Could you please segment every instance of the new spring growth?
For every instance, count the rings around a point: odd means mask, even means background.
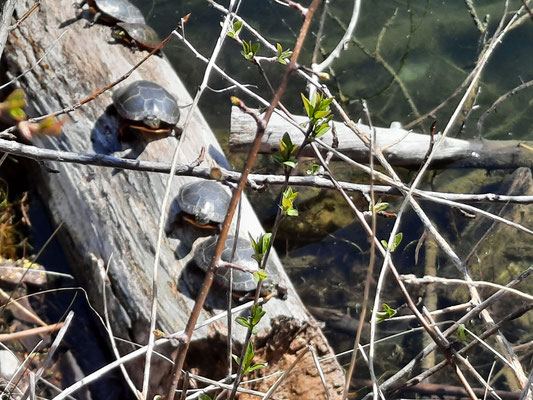
[[[282,197],[281,207],[283,215],[294,216],[298,216],[298,211],[294,208],[293,203],[295,199],[298,195],[298,192],[293,192],[292,188],[288,187],[283,194]]]
[[[33,122],[27,121],[27,115],[23,109],[26,105],[25,95],[22,89],[16,89],[4,101],[0,103],[0,118],[8,123],[16,123],[17,129],[24,138],[30,141],[35,134],[41,135],[56,136],[61,133],[62,126],[67,119],[57,120],[53,117],[49,117],[37,123]]]
[[[252,41],[248,42],[247,42],[243,40],[242,43],[243,51],[242,49],[241,53],[246,60],[253,61],[255,57],[256,56],[260,46],[259,43],[252,43]]]
[[[382,305],[382,311],[378,311],[376,314],[378,323],[379,322],[381,322],[385,320],[389,319],[393,317],[397,314],[397,311],[389,306],[388,304],[384,303]]]
[[[325,134],[330,128],[329,123],[332,119],[333,115],[330,110],[330,105],[333,99],[329,98],[324,99],[323,95],[321,93],[315,92],[311,100],[307,99],[303,93],[301,95],[307,115],[309,120],[306,126],[309,125],[311,129],[310,138],[317,138]]]
[[[396,235],[395,236],[392,244],[390,247],[390,253],[393,253],[399,245],[401,242],[403,238],[403,232],[402,234],[401,232]],[[385,248],[389,247],[387,241],[383,240],[381,240],[381,243],[383,246]]]
[[[265,312],[259,304],[255,304],[251,309],[251,313],[249,317],[238,317],[236,320],[239,324],[249,329],[254,335],[257,334],[257,326],[262,318],[265,314]],[[252,342],[250,341],[247,347],[245,355],[243,361],[236,354],[232,354],[233,359],[242,367],[243,375],[245,375],[266,365],[262,363],[253,363],[253,359],[255,355]]]
[[[280,164],[285,167],[292,168],[296,167],[297,161],[293,155],[298,147],[293,144],[291,139],[288,133],[285,133],[283,137],[280,141],[280,150],[279,154],[273,154],[273,158]]]

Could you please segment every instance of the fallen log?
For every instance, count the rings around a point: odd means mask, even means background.
[[[64,224],[59,234],[77,278],[88,291],[92,305],[102,313],[105,294],[115,336],[143,344],[147,341],[152,289],[152,272],[161,202],[167,177],[163,174],[137,171],[115,170],[95,166],[48,161],[43,165],[32,164],[37,181],[37,189],[47,205],[54,224]],[[85,29],[86,21],[76,19],[71,0],[58,0],[43,6],[43,10],[33,13],[21,26],[10,34],[3,60],[5,79],[27,72],[17,82],[25,91],[29,102],[28,113],[34,117],[60,110],[77,102],[123,75],[147,53],[133,52],[121,45],[109,43],[110,28],[99,24]],[[123,143],[118,140],[118,118],[111,107],[111,90],[69,113],[61,136],[36,138],[33,143],[40,148],[109,155],[136,154],[139,160],[170,161],[177,139],[170,137],[146,143]],[[158,284],[158,328],[167,333],[177,332],[185,327],[196,296],[194,280],[181,260],[190,249],[193,228],[172,226],[176,212],[174,204],[164,211],[168,221],[167,234],[161,249]],[[259,327],[264,338],[273,337],[272,324],[282,319],[290,321],[297,327],[290,331],[283,342],[277,335],[274,349],[279,349],[296,340],[308,340],[318,348],[321,356],[332,353],[323,335],[314,324],[287,277],[276,254],[272,253],[272,258],[282,282],[288,289],[288,300],[272,299],[265,306],[266,316]],[[204,166],[227,165],[223,152],[200,112],[195,109],[192,125],[182,142],[179,163],[190,164],[206,149]],[[186,368],[196,367],[201,374],[208,363],[211,368],[226,360],[223,338],[227,331],[224,320],[195,331]],[[192,100],[181,81],[165,58],[151,57],[121,85],[140,79],[158,82],[177,97],[184,121]],[[263,230],[248,201],[243,199],[241,235],[257,235]],[[326,374],[331,395],[338,398],[343,379],[342,370],[335,361],[327,361]],[[167,362],[163,370],[153,369],[150,399],[156,393],[165,393],[170,366]],[[222,291],[214,289],[210,298],[211,309],[202,311],[201,321],[217,313]],[[318,374],[308,390],[302,398],[315,398],[323,393]],[[189,177],[177,176],[173,182],[171,197],[175,197],[182,185],[191,181]],[[15,16],[19,17],[35,3],[28,0],[18,2]],[[234,338],[238,341],[244,337],[244,327],[233,324]],[[279,389],[289,397],[294,388],[288,384]],[[103,268],[109,262],[108,278],[104,273]],[[46,53],[46,57],[37,65],[33,64]],[[68,32],[62,39],[55,43],[63,32]],[[313,362],[310,354],[303,362]],[[294,375],[305,374],[304,368]]]
[[[532,143],[513,140],[498,141],[494,140],[465,140],[446,137],[441,145],[431,164],[431,168],[474,168],[497,169],[515,169],[519,167],[533,167],[533,158]],[[430,147],[430,136],[405,130],[393,125],[389,128],[375,127],[376,135],[376,147],[382,150],[386,158],[392,165],[416,169],[424,161]],[[279,115],[275,113],[269,121],[260,151],[264,153],[273,153],[279,151],[279,142],[287,131],[295,145],[301,145],[304,137],[298,125],[306,122],[308,117],[300,116],[295,116],[296,126],[290,123]],[[257,128],[255,121],[251,116],[243,112],[238,107],[233,107],[231,115],[231,129],[229,143],[230,152],[246,152],[251,145]],[[347,126],[340,122],[333,121],[338,138],[338,151],[346,155],[355,161],[362,163],[368,163],[369,153],[365,145]],[[334,139],[331,130],[319,139],[331,147]],[[369,126],[359,123],[356,127],[364,134],[369,137],[371,131]],[[313,151],[309,146],[302,151],[302,156],[314,156]],[[439,135],[435,135],[435,141],[439,140]]]

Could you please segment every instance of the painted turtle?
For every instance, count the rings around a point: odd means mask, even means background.
[[[183,219],[192,224],[200,228],[215,229],[224,221],[229,205],[231,197],[221,184],[214,181],[202,180],[187,184],[181,187],[178,195],[176,199],[180,210],[184,213]]]
[[[170,134],[179,120],[180,113],[176,98],[160,85],[156,83],[143,80],[139,80],[117,90],[113,94],[113,103],[119,114],[125,120],[119,130],[121,137],[124,137],[127,129],[155,134]]]
[[[230,281],[230,271],[233,270],[233,279],[232,290],[236,292],[250,292],[255,290],[257,286],[257,282],[254,278],[253,273],[233,268],[218,268],[215,274],[215,282],[228,289]],[[212,260],[218,239],[218,236],[212,236],[194,244],[193,246],[195,264],[201,269],[207,271]],[[238,238],[234,257],[232,263],[240,266],[249,271],[257,271],[258,267],[257,263],[252,257],[255,253],[249,240]],[[268,276],[263,283],[263,288],[267,294],[275,282],[279,280],[271,264],[268,262],[266,272]],[[228,235],[221,257],[222,261],[230,262],[235,240],[235,235]]]
[[[112,34],[113,38],[130,46],[142,50],[151,51],[160,44],[161,40],[155,30],[143,23],[130,23],[122,22],[115,25],[117,26],[113,29]]]
[[[132,4],[127,0],[82,0],[73,4],[75,7],[81,9],[84,4],[88,4],[90,10],[95,14],[93,20],[88,24],[93,25],[97,22],[101,22],[109,24],[114,24],[121,21],[128,23],[145,23],[145,19],[139,9]]]

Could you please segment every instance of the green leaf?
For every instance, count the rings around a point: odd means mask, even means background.
[[[266,364],[264,363],[257,363],[247,368],[246,373],[249,373],[255,370],[257,370],[266,366]]]
[[[313,136],[314,138],[318,138],[328,132],[331,127],[326,123],[321,125],[315,130],[315,132]]]
[[[302,100],[304,104],[306,110],[307,115],[310,119],[313,115],[313,110],[314,112],[313,106],[312,106],[310,101],[302,94],[301,93]]]
[[[236,356],[238,355],[232,354],[232,357],[237,364],[239,365],[241,364],[240,357]]]
[[[313,175],[319,171],[320,167],[320,165],[318,164],[312,164],[311,169],[306,171],[307,174],[309,175]]]
[[[403,238],[403,232],[402,234],[401,232],[396,235],[395,235],[392,246],[391,245],[390,251],[391,253],[395,251],[398,246],[401,242]],[[386,248],[388,247],[388,245],[387,241],[383,240],[381,240],[381,244]]]
[[[12,108],[9,110],[9,114],[11,118],[17,121],[21,121],[26,119],[26,115],[25,111],[21,108],[17,108]]]
[[[229,36],[233,38],[235,38],[239,35],[243,25],[242,21],[235,21],[233,25],[229,30],[227,34]]]
[[[283,65],[287,65],[287,59],[289,59],[292,55],[292,51],[288,50],[283,50],[282,45],[278,43],[276,44],[277,52],[276,57],[278,62]]]
[[[401,232],[396,235],[395,235],[393,243],[390,250],[391,253],[394,252],[401,242],[403,238],[403,232],[402,234]]]
[[[284,164],[282,165],[284,165],[291,168],[295,168],[297,164],[296,162],[292,161],[286,161],[282,163]]]
[[[331,113],[327,110],[323,111],[316,111],[313,116],[317,119],[326,118]]]
[[[289,134],[285,133],[283,137],[279,142],[280,148],[280,153],[273,155],[274,159],[280,164],[287,167],[293,168],[297,165],[297,160],[292,156],[298,147],[293,144]]]
[[[375,204],[374,205],[374,212],[377,213],[383,211],[389,207],[389,203],[387,202],[383,202],[379,201]],[[369,210],[371,210],[371,205],[369,205]]]
[[[241,325],[247,328],[250,328],[251,326],[249,321],[248,318],[240,316],[236,318],[236,322]]]
[[[266,313],[263,309],[261,305],[257,304],[252,307],[250,322],[252,326],[256,326],[260,321],[262,318]]]
[[[204,393],[201,393],[199,396],[199,400],[212,400],[210,396]]]
[[[254,250],[254,254],[252,257],[260,264],[270,245],[271,233],[266,233],[259,235],[256,241],[249,233],[252,246]]]
[[[464,324],[460,324],[457,329],[457,335],[458,339],[461,343],[466,344],[468,343],[467,339],[468,333],[465,328],[465,326]]]
[[[254,273],[254,279],[258,281],[262,281],[266,280],[268,276],[266,272],[262,269],[260,269]]]
[[[243,366],[246,368],[248,368],[251,364],[255,355],[255,354],[251,340],[248,344],[245,354],[243,362]]]
[[[298,215],[298,210],[294,209],[290,209],[287,211],[287,215],[292,216],[298,216],[299,214]]]
[[[283,213],[290,216],[294,216],[298,215],[298,211],[293,207],[293,203],[294,199],[298,196],[298,192],[293,192],[291,187],[287,188],[283,194],[281,201],[281,208]]]
[[[0,103],[6,108],[21,108],[26,106],[26,103],[24,91],[21,89],[16,89],[7,97],[3,103]]]
[[[385,303],[383,303],[382,306],[382,311],[376,313],[378,322],[381,322],[387,319],[389,319],[395,316],[397,312],[397,311],[389,306]]]

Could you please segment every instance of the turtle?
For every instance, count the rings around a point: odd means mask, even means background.
[[[171,134],[180,117],[180,113],[176,98],[159,84],[152,82],[143,80],[139,80],[117,90],[113,94],[113,103],[118,113],[124,120],[119,129],[120,138],[124,138],[128,129],[136,131],[147,132],[153,134],[163,134],[167,135]]]
[[[130,46],[137,49],[151,51],[159,45],[161,41],[158,35],[153,28],[143,23],[134,23],[118,22],[112,32],[113,38]]]
[[[127,0],[82,0],[79,2],[75,2],[74,7],[81,9],[84,4],[88,4],[90,10],[95,14],[92,21],[89,22],[89,25],[93,25],[97,22],[101,22],[109,24],[114,24],[118,22],[135,23],[145,23],[144,17],[138,8],[136,7]]]
[[[254,276],[254,272],[259,270],[257,262],[253,259],[254,251],[250,240],[238,237],[233,262],[231,258],[236,237],[233,235],[228,235],[221,256],[221,261],[230,262],[244,268],[242,269],[221,267],[216,270],[214,281],[224,288],[230,288],[230,271],[233,271],[233,280],[231,288],[234,292],[241,293],[245,293],[255,291],[258,283]],[[206,238],[198,239],[193,245],[192,249],[194,262],[201,270],[206,271],[209,267],[213,257],[219,236],[215,235]],[[265,297],[275,287],[278,291],[278,295],[284,296],[285,292],[280,285],[275,284],[279,279],[272,264],[268,263],[266,268],[267,278],[262,285],[263,291],[262,293]]]
[[[231,197],[221,184],[215,181],[205,180],[201,180],[195,182],[189,183],[181,187],[176,200],[180,210],[183,214],[183,219],[188,222],[197,227],[205,229],[217,229],[224,220],[230,203]]]

